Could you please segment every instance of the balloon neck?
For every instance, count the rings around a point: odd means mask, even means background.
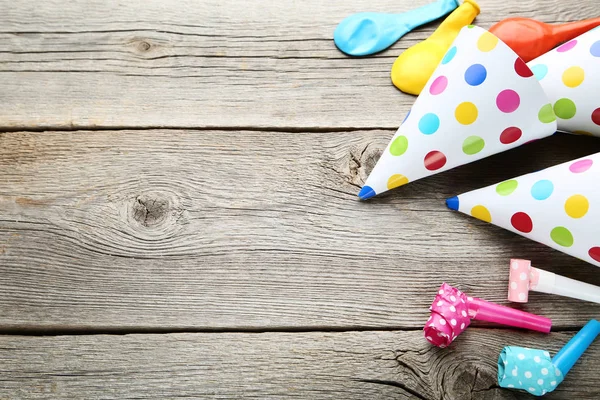
[[[571,39],[581,35],[586,32],[600,25],[600,17],[595,18],[581,21],[576,21],[558,25],[552,25],[552,34],[556,39],[558,43],[566,42]]]
[[[461,5],[448,16],[433,33],[427,40],[441,41],[449,46],[454,40],[462,28],[470,24],[480,12],[479,5],[473,0],[465,0],[463,4]]]
[[[563,377],[568,373],[577,361],[600,333],[600,323],[596,320],[591,320],[559,351],[552,360],[553,365],[559,370]]]

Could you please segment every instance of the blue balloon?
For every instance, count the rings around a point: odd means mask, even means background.
[[[439,1],[399,14],[393,14],[370,12],[357,13],[345,18],[336,28],[334,32],[334,42],[341,51],[351,56],[361,56],[373,54],[388,48],[406,34],[417,27],[425,24],[447,15],[459,6],[458,0],[437,0]]]

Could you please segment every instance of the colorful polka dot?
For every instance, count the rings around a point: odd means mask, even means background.
[[[399,174],[393,174],[388,180],[387,184],[387,188],[391,190],[392,189],[399,187],[408,183],[409,182],[408,178],[403,175]]]
[[[592,56],[596,57],[600,57],[600,40],[592,44],[592,45],[590,48],[590,52]]]
[[[548,67],[544,64],[537,64],[531,68],[532,71],[538,81],[541,80],[547,75],[548,71]]]
[[[450,62],[455,56],[457,52],[457,48],[454,46],[447,51],[447,52],[441,62],[441,64],[446,64]]]
[[[496,46],[498,42],[498,38],[491,33],[489,32],[484,32],[480,37],[478,40],[477,45],[478,49],[483,52],[488,52],[494,49]]]
[[[555,227],[550,234],[552,240],[557,244],[564,247],[568,247],[572,246],[574,241],[573,237],[571,233],[567,228],[563,227]]]
[[[431,151],[425,156],[424,161],[425,168],[431,171],[437,170],[441,168],[445,165],[447,161],[446,156],[442,152],[438,151]]]
[[[514,228],[520,232],[525,233],[530,233],[533,229],[533,222],[529,215],[523,212],[516,212],[511,218],[511,224]]]
[[[547,104],[543,106],[542,107],[538,113],[538,119],[543,123],[550,123],[556,120],[556,116],[555,115],[551,104]]]
[[[405,153],[408,147],[408,139],[406,136],[400,135],[402,136],[399,136],[391,143],[390,148],[390,153],[394,156],[400,156]]]
[[[491,215],[488,209],[482,205],[476,205],[478,206],[474,206],[471,210],[471,215],[476,218],[483,221],[490,223],[491,223],[492,219]]]
[[[589,202],[587,198],[582,195],[578,194],[569,197],[566,201],[564,206],[566,214],[575,219],[581,218],[586,215],[589,209]]]
[[[510,113],[515,111],[519,107],[520,103],[520,97],[515,91],[510,89],[507,89],[500,92],[497,96],[496,100],[496,104],[499,110],[505,113]]]
[[[585,75],[584,71],[581,67],[575,66],[567,69],[563,72],[562,79],[563,83],[568,87],[573,88],[578,86],[584,81]]]
[[[529,77],[533,76],[533,72],[531,70],[521,58],[517,58],[515,61],[514,66],[515,71],[519,76],[524,77]]]
[[[565,52],[570,50],[575,47],[576,43],[577,45],[577,40],[572,40],[560,46],[555,50],[558,52]]]
[[[507,128],[501,133],[500,138],[500,142],[504,144],[510,144],[515,142],[520,139],[522,135],[522,130],[517,127],[511,127]]]
[[[478,116],[478,110],[474,103],[468,102],[464,102],[459,104],[456,108],[455,113],[455,117],[457,121],[461,124],[465,125],[469,125],[475,122]]]
[[[499,195],[503,196],[507,196],[511,194],[515,191],[518,186],[518,181],[513,179],[514,180],[509,180],[501,183],[496,186],[496,191]]]
[[[596,246],[598,247],[592,247],[588,252],[589,256],[593,259],[598,262],[600,262],[600,247]]]
[[[592,121],[597,125],[600,125],[600,108],[596,108],[592,113],[591,117]]]
[[[477,86],[484,82],[487,76],[487,71],[483,65],[479,64],[473,64],[466,70],[464,76],[465,80],[469,85],[473,86]]]
[[[448,82],[448,80],[446,76],[440,75],[442,76],[437,77],[432,83],[429,90],[432,95],[436,95],[440,94],[446,89]]]
[[[573,163],[569,166],[569,170],[574,173],[581,173],[585,172],[590,169],[593,164],[593,160],[591,159],[582,159],[584,160],[579,160]]]
[[[419,129],[423,134],[428,135],[435,133],[438,129],[440,125],[440,121],[438,116],[433,113],[428,113],[423,115],[419,121],[418,125]]]
[[[576,113],[576,108],[575,103],[571,100],[567,98],[558,99],[554,105],[554,112],[556,116],[562,119],[569,119],[573,117]]]
[[[539,200],[545,200],[550,197],[554,190],[554,186],[552,182],[548,180],[540,180],[533,185],[531,189],[531,194],[534,199]]]
[[[464,153],[468,155],[473,155],[479,153],[483,149],[485,145],[485,141],[481,137],[477,136],[468,136],[464,141],[462,147]]]

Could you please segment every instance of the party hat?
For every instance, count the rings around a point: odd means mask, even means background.
[[[551,329],[552,321],[545,317],[536,315],[493,303],[479,298],[468,296],[458,289],[443,282],[430,308],[431,314],[424,328],[424,335],[430,343],[441,348],[446,347],[469,326],[471,320],[480,320],[508,326],[548,333]]]
[[[595,320],[590,320],[551,360],[549,351],[515,346],[508,346],[503,348],[499,356],[497,378],[500,387],[507,388],[522,389],[534,395],[541,396],[554,390],[565,378],[568,373],[585,351],[600,333],[600,323]]]
[[[600,304],[600,287],[565,277],[542,269],[536,268],[531,265],[531,261],[520,259],[511,259],[510,264],[508,295],[508,300],[514,302],[526,303],[528,300],[528,292],[532,291],[563,296],[596,303]]]
[[[530,141],[552,135],[556,129],[555,117],[550,103],[542,88],[524,62],[505,44],[482,28],[471,26],[462,29],[395,134],[367,179],[358,196],[363,200],[410,182],[511,149]]]
[[[593,155],[565,163],[500,183],[462,194],[446,201],[449,208],[468,214],[544,244],[575,257],[600,266],[600,175],[600,152]]]
[[[598,94],[600,90],[600,29],[595,28],[527,63],[536,76],[552,103],[554,112],[557,117],[558,130],[569,132],[600,136],[600,98]]]

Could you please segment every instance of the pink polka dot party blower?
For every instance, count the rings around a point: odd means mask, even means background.
[[[449,208],[472,216],[486,222],[491,223],[575,257],[600,267],[600,172],[600,153],[589,156],[548,168],[450,198],[445,202]]]
[[[510,263],[509,285],[508,292],[508,300],[513,302],[526,303],[528,300],[528,292],[532,291],[563,296],[596,303],[600,303],[600,287],[558,275],[554,273],[533,267],[530,260],[516,259],[512,259]]]
[[[552,103],[553,110],[557,118],[558,130],[573,133],[600,136],[600,84],[600,29],[596,28],[571,40],[531,61],[527,64],[534,73]]]
[[[536,396],[542,396],[554,390],[564,380],[566,375],[574,366],[587,349],[600,333],[600,323],[595,320],[591,320],[551,359],[549,351],[513,346],[504,347],[499,355],[497,379],[500,387],[524,390]]]
[[[511,149],[533,140],[553,135],[557,128],[556,118],[550,101],[539,82],[525,63],[513,50],[491,33],[481,28],[472,25],[461,29],[445,54],[381,156],[358,195],[360,199],[365,200],[413,181]]]
[[[442,348],[446,347],[469,326],[471,320],[479,320],[546,333],[550,332],[552,323],[550,319],[489,302],[475,297],[468,296],[459,290],[443,282],[430,308],[431,315],[424,328],[424,335],[431,344]]]

